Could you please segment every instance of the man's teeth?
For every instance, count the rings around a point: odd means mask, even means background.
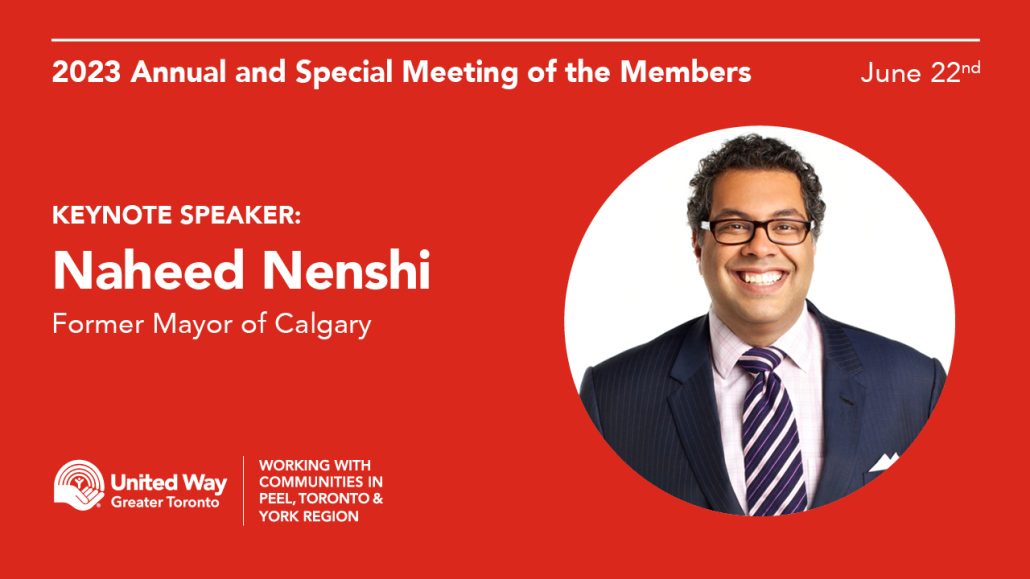
[[[745,282],[749,284],[760,285],[770,285],[779,281],[783,276],[783,272],[768,272],[764,273],[744,273],[743,276]]]

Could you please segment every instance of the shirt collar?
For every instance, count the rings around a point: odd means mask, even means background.
[[[710,310],[709,317],[714,370],[724,379],[728,376],[742,355],[752,347],[744,342],[723,323],[714,312]],[[806,303],[801,315],[788,331],[773,343],[774,346],[784,351],[792,362],[805,373],[811,372],[812,354],[808,346],[810,344],[817,327],[815,319],[809,311]]]

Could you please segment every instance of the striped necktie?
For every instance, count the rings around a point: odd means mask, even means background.
[[[807,508],[808,502],[798,431],[792,405],[787,392],[774,370],[787,354],[777,348],[750,348],[737,363],[752,376],[753,382],[745,397],[743,419],[742,441],[744,452],[748,514],[754,516],[771,516],[801,512]]]

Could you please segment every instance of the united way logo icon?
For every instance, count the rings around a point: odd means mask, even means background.
[[[86,511],[97,505],[104,495],[104,484],[102,475],[96,466],[86,460],[73,460],[62,466],[57,473],[54,482],[54,502],[67,504],[80,511]]]

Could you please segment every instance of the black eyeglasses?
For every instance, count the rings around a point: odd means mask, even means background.
[[[717,242],[727,245],[740,245],[748,243],[752,240],[758,228],[764,229],[769,240],[779,245],[797,245],[803,243],[807,238],[809,232],[815,225],[815,221],[806,221],[786,219],[779,219],[764,221],[760,221],[736,219],[725,219],[727,220],[701,221],[701,229],[711,231]]]

